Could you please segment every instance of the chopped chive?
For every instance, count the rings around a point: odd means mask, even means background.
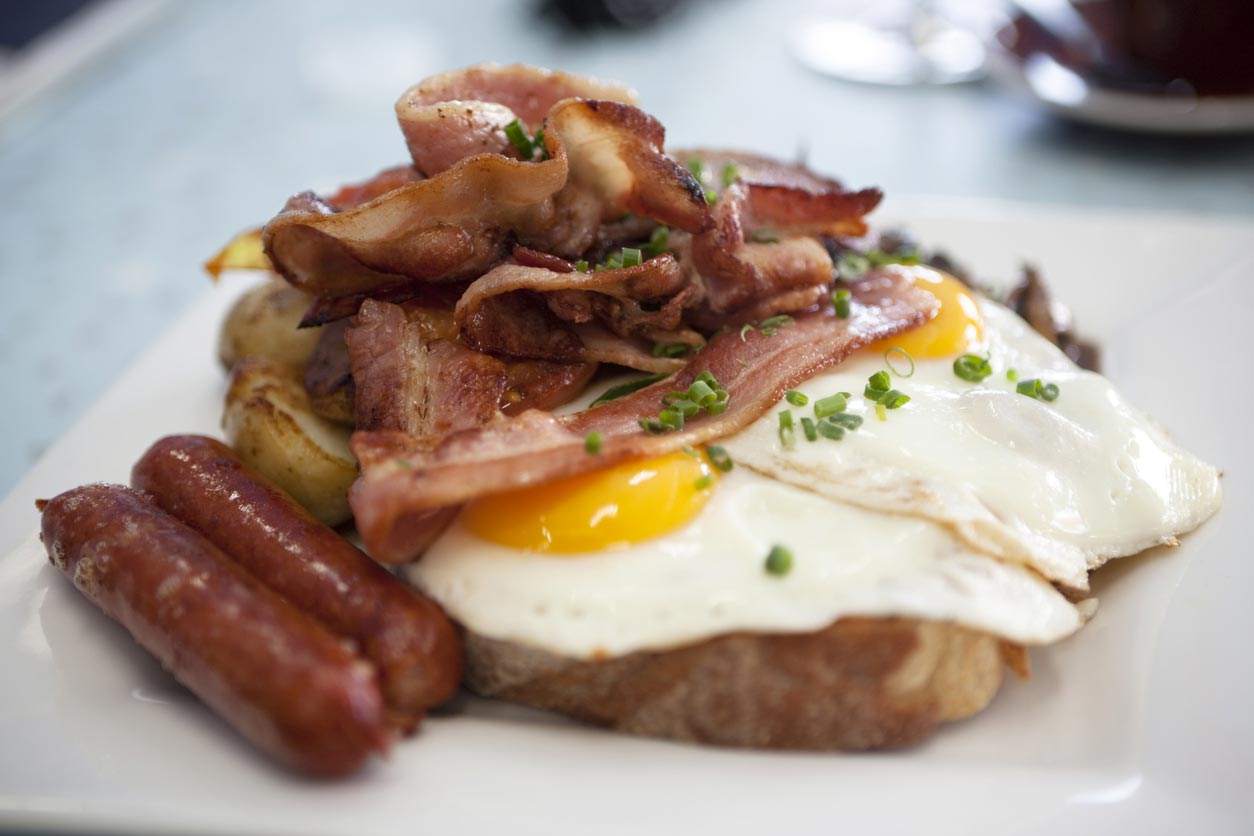
[[[887,414],[884,404],[877,402],[875,404],[875,410],[877,417],[880,421],[886,421]]]
[[[630,267],[639,266],[642,262],[642,253],[640,249],[636,248],[628,248],[624,247],[622,250],[622,255],[621,259],[623,267]]]
[[[776,315],[762,320],[758,325],[758,328],[764,335],[769,337],[774,335],[778,329],[792,324],[794,321],[793,317],[786,315]]]
[[[970,382],[980,382],[992,374],[992,367],[988,357],[983,357],[973,354],[964,354],[954,360],[953,371],[957,377]]]
[[[721,389],[716,394],[716,400],[712,403],[705,407],[708,414],[713,415],[718,415],[727,410],[729,402],[729,393]]]
[[[896,409],[903,406],[911,400],[909,396],[895,389],[892,389],[883,394],[882,398],[877,402],[877,406],[883,406],[887,409]]]
[[[705,178],[705,165],[703,161],[697,158],[690,158],[687,163],[687,168],[696,180],[703,182]]]
[[[696,448],[689,444],[685,444],[680,450],[685,454],[696,458],[697,452]]]
[[[654,228],[650,236],[649,242],[645,245],[644,249],[648,254],[650,258],[658,256],[667,251],[669,236],[669,228],[665,226],[659,226]]]
[[[767,573],[776,576],[785,576],[791,571],[793,564],[793,555],[791,550],[782,545],[776,544],[769,550],[764,566]]]
[[[841,279],[850,280],[859,278],[869,271],[871,264],[866,256],[852,251],[846,251],[839,256],[836,265],[837,272]]]
[[[879,371],[870,376],[868,381],[867,388],[873,390],[883,392],[891,389],[891,379],[887,371]]]
[[[710,487],[713,483],[714,477],[712,473],[705,473],[694,481],[694,488],[697,490],[703,490]]]
[[[1008,368],[1005,374],[1007,381],[1012,382],[1016,382],[1018,379],[1018,372],[1013,368]]]
[[[698,414],[701,410],[701,406],[694,402],[685,398],[675,401],[670,404],[670,409],[680,412],[684,418],[691,418]]]
[[[589,262],[585,260],[578,260],[574,266],[576,271],[585,273],[589,272]]]
[[[790,389],[785,393],[785,399],[791,404],[795,406],[804,406],[808,404],[809,400],[808,396],[798,390]]]
[[[791,449],[795,444],[795,432],[793,416],[791,410],[785,409],[778,412],[778,433],[781,444],[786,448]]]
[[[544,142],[544,131],[542,126],[536,132],[532,141],[532,145],[533,151],[539,151],[542,159],[546,160],[550,158]]]
[[[690,345],[683,343],[665,343],[659,342],[654,344],[651,353],[653,357],[677,358],[685,356],[693,349]]]
[[[801,417],[800,421],[806,440],[812,442],[817,439],[817,431],[814,420],[807,417]]]
[[[884,356],[885,362],[891,372],[898,377],[907,378],[912,377],[916,369],[914,361],[912,357],[905,349],[898,346],[894,346],[885,351]],[[904,374],[892,365],[891,357],[896,353],[901,355],[909,364],[909,372]]]
[[[704,195],[707,205],[711,205],[715,203],[717,199],[717,195],[712,191],[704,191]]]
[[[814,412],[816,418],[822,419],[835,414],[845,412],[847,405],[847,397],[842,393],[838,393],[831,396],[814,401]]]
[[[917,265],[922,261],[917,248],[909,247],[895,253],[886,252],[878,249],[868,250],[865,255],[870,264],[877,266],[883,266],[891,264],[899,264],[909,266]]]
[[[844,427],[836,423],[829,420],[822,420],[818,422],[816,429],[818,433],[831,440],[842,440],[846,431]]]
[[[733,461],[723,446],[712,445],[706,448],[706,456],[712,465],[721,471],[728,472],[733,469],[734,465]]]
[[[686,393],[687,397],[701,406],[706,407],[717,400],[717,390],[711,387],[709,383],[701,379],[696,379],[689,387]]]
[[[738,363],[745,368],[749,368],[749,363],[742,358],[736,358]]]
[[[838,413],[825,418],[826,421],[841,426],[847,430],[854,430],[861,426],[863,419],[859,415],[848,413]]]
[[[611,387],[589,405],[596,406],[619,398],[644,388],[663,379],[668,376],[665,372],[648,376]]]
[[[520,119],[516,119],[505,126],[504,131],[507,138],[524,159],[530,160],[534,152],[534,145]]]
[[[738,167],[733,163],[729,162],[724,165],[722,172],[722,184],[724,188],[730,187],[739,177]]]
[[[1016,389],[1018,393],[1032,398],[1052,402],[1058,398],[1060,391],[1057,385],[1051,383],[1047,384],[1038,379],[1030,379],[1018,382]]]
[[[585,437],[585,449],[587,453],[595,455],[601,451],[603,441],[602,434],[597,431],[591,431]]]
[[[657,420],[664,429],[671,430],[680,430],[684,428],[685,417],[683,412],[676,408],[663,408],[659,413]]]
[[[832,297],[835,308],[836,315],[841,318],[848,318],[851,314],[851,292],[845,288],[838,288],[833,292]]]
[[[744,342],[748,333],[756,329],[751,323],[745,323],[740,330],[740,338],[742,342]]]
[[[750,240],[755,243],[764,244],[770,244],[779,243],[781,238],[778,232],[768,228],[761,228],[753,231],[750,235]]]

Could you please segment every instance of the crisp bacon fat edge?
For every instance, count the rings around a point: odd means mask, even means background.
[[[349,498],[362,539],[375,557],[390,564],[416,559],[464,503],[481,495],[551,481],[635,456],[652,456],[734,434],[762,414],[791,387],[875,340],[918,325],[935,315],[936,301],[898,270],[873,271],[852,283],[849,316],[839,317],[832,308],[833,254],[868,231],[863,217],[882,199],[878,189],[853,191],[798,166],[729,151],[666,152],[662,124],[636,107],[634,92],[618,85],[522,66],[483,65],[430,78],[403,93],[395,109],[412,161],[327,196],[299,193],[262,230],[264,251],[275,271],[313,298],[303,325],[339,322],[346,350],[333,352],[353,382],[354,451],[362,470]],[[707,370],[730,395],[726,412],[695,417],[680,430],[650,435],[639,420],[657,415],[664,393],[685,388]],[[583,393],[601,363],[671,376],[623,398],[559,417],[549,412]],[[742,331],[742,325],[787,314],[787,327]],[[595,430],[603,440],[597,455],[585,450],[585,437]]]

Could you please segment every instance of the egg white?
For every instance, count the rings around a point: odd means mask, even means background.
[[[948,526],[970,547],[1001,559],[1027,563],[1052,580],[1085,589],[1087,571],[1109,559],[1136,553],[1156,544],[1169,544],[1214,514],[1222,500],[1218,470],[1180,449],[1154,421],[1132,405],[1104,377],[1081,369],[1008,309],[987,299],[979,301],[986,323],[986,342],[972,351],[989,356],[996,372],[978,384],[956,377],[951,358],[916,361],[913,376],[893,378],[893,386],[912,397],[909,403],[880,419],[861,393],[870,375],[886,367],[884,355],[865,351],[798,387],[813,400],[840,391],[855,393],[848,410],[865,418],[862,426],[839,441],[799,442],[789,450],[779,441],[777,413],[784,403],[723,444],[739,464],[837,500],[880,511],[920,516]],[[1058,385],[1060,396],[1051,403],[1018,394],[1004,372],[1013,368],[1021,379],[1038,378]],[[907,373],[910,365],[894,353],[892,364]],[[810,408],[793,408],[798,417]]]
[[[408,572],[409,580],[442,604],[453,618],[479,634],[581,659],[674,647],[732,631],[799,632],[818,630],[845,616],[902,616],[955,622],[1025,644],[1052,642],[1074,631],[1082,622],[1074,606],[1034,572],[978,553],[929,520],[872,511],[837,502],[739,467],[720,479],[703,511],[681,528],[649,541],[584,554],[560,555],[533,553],[489,543],[456,522]],[[793,569],[783,577],[765,570],[765,557],[776,543],[788,547],[794,555]]]

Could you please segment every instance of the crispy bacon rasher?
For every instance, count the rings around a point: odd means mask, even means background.
[[[723,333],[676,375],[625,397],[561,418],[535,409],[513,418],[497,418],[478,428],[451,434],[435,445],[395,432],[356,432],[351,443],[363,472],[349,496],[360,534],[374,557],[389,563],[417,558],[428,539],[425,535],[408,544],[396,532],[422,530],[419,520],[483,495],[540,483],[606,466],[627,457],[659,455],[733,434],[748,425],[781,398],[786,389],[837,363],[857,348],[917,325],[935,315],[937,301],[897,272],[877,271],[852,286],[853,308],[848,319],[838,318],[830,307],[802,315],[769,337],[760,331]],[[665,392],[684,389],[703,371],[710,371],[730,395],[729,408],[720,415],[692,418],[681,431],[652,435],[641,431],[639,418],[658,413]],[[599,454],[585,450],[585,435],[593,430],[603,435]]]

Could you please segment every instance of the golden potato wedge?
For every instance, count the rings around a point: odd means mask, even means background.
[[[357,466],[347,444],[351,430],[314,415],[298,372],[288,366],[265,358],[247,357],[235,364],[225,402],[223,425],[228,442],[243,460],[284,489],[321,521],[333,526],[346,522],[351,517],[346,494],[357,475]]]
[[[225,369],[230,370],[236,362],[246,357],[264,357],[298,369],[304,368],[318,340],[321,328],[298,329],[298,324],[311,301],[309,296],[278,277],[270,277],[241,296],[229,312],[222,326],[218,347],[219,358]]]

